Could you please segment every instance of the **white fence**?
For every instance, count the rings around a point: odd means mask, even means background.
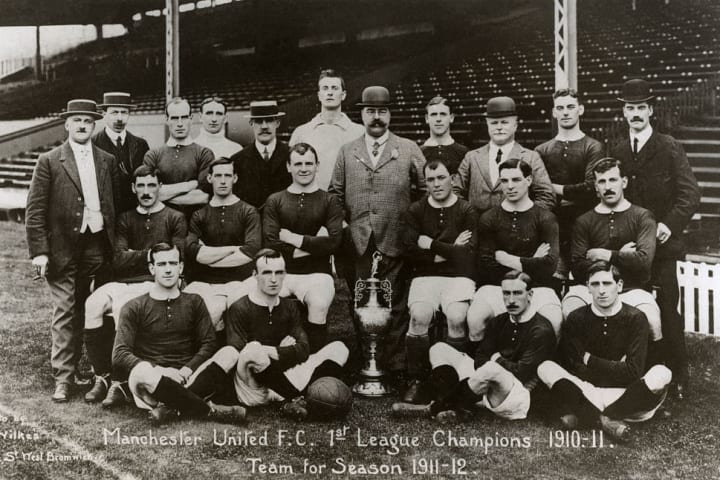
[[[677,273],[680,290],[679,309],[684,318],[685,326],[685,331],[720,336],[720,264],[710,265],[705,263],[685,262],[677,262]]]

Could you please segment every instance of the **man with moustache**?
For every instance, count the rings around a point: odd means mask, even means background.
[[[393,288],[392,317],[380,351],[380,359],[385,368],[398,372],[405,369],[403,342],[407,321],[404,317],[406,291],[403,270],[403,231],[400,215],[410,206],[412,201],[421,197],[425,189],[423,170],[425,159],[418,146],[410,140],[396,136],[388,130],[390,119],[390,95],[387,89],[381,86],[372,86],[364,89],[360,105],[366,131],[363,136],[343,146],[340,150],[333,175],[330,191],[338,196],[344,206],[346,220],[349,224],[354,251],[355,278],[347,282],[354,286],[355,280],[369,278],[375,252],[381,253],[377,277],[391,282]]]
[[[202,127],[200,134],[193,140],[200,145],[209,148],[213,151],[215,158],[229,158],[243,149],[241,145],[226,138],[224,130],[227,120],[227,105],[223,99],[216,96],[205,98],[201,103],[200,108]]]
[[[558,132],[555,138],[538,146],[535,150],[540,154],[552,182],[553,189],[559,200],[556,212],[559,225],[560,237],[560,254],[556,276],[567,280],[570,269],[570,256],[571,234],[576,218],[593,207],[596,202],[594,187],[593,167],[603,157],[604,147],[602,143],[586,135],[580,128],[580,118],[584,112],[584,107],[580,100],[579,93],[573,89],[559,89],[553,95],[553,117],[557,120]]]
[[[311,352],[315,352],[327,344],[327,315],[335,294],[330,257],[339,247],[342,240],[343,209],[337,197],[319,188],[316,173],[319,169],[317,154],[313,147],[305,143],[297,143],[291,148],[287,167],[294,181],[287,189],[269,196],[263,214],[263,225],[264,245],[282,253],[287,267],[281,296],[293,295],[307,306],[309,320],[305,325]]]
[[[337,71],[330,69],[322,70],[318,79],[318,98],[321,110],[314,118],[294,130],[289,142],[291,147],[299,143],[305,143],[313,146],[318,156],[318,169],[316,177],[316,183],[321,190],[328,190],[336,161],[341,146],[362,136],[364,132],[364,127],[351,121],[347,115],[342,112],[342,103],[345,99],[347,94],[343,78]]]
[[[26,229],[29,252],[37,277],[45,277],[52,297],[53,311],[51,326],[51,363],[55,385],[53,402],[67,402],[76,383],[79,362],[82,352],[82,329],[84,321],[84,304],[89,292],[92,277],[110,257],[115,241],[115,207],[119,202],[119,176],[114,157],[93,145],[91,139],[97,119],[102,118],[93,100],[71,100],[62,114],[69,139],[58,147],[39,156],[28,194],[26,210]]]
[[[655,97],[651,93],[649,83],[641,79],[632,79],[624,83],[622,92],[623,112],[629,127],[627,134],[612,144],[609,150],[611,156],[620,160],[628,177],[628,185],[625,193],[629,201],[652,212],[657,224],[657,249],[652,267],[652,283],[659,286],[657,297],[661,312],[663,338],[666,350],[666,363],[673,373],[674,385],[672,393],[676,400],[682,400],[687,393],[688,371],[683,321],[678,311],[679,289],[677,280],[676,263],[685,257],[685,248],[682,238],[683,231],[698,208],[700,200],[700,189],[680,143],[672,137],[655,131],[649,122],[653,112],[652,101]]]
[[[144,164],[158,171],[161,183],[160,198],[165,204],[183,213],[189,219],[192,213],[207,203],[210,189],[207,182],[209,165],[215,159],[212,151],[193,142],[189,137],[191,121],[191,108],[188,102],[184,99],[177,97],[169,102],[166,107],[166,122],[170,133],[170,137],[165,145],[152,149],[145,154]]]
[[[220,332],[224,329],[223,314],[232,303],[246,294],[252,286],[252,257],[260,249],[262,240],[261,219],[256,209],[239,198],[233,193],[233,186],[237,180],[233,164],[229,159],[221,158],[211,162],[208,179],[213,191],[213,197],[207,205],[193,214],[189,226],[189,232],[186,243],[187,258],[194,263],[193,280],[183,291],[200,295],[204,300],[216,331]]]
[[[149,248],[162,241],[182,248],[187,234],[187,224],[183,215],[175,210],[167,207],[159,200],[160,183],[157,172],[142,164],[133,174],[132,190],[137,197],[138,206],[134,209],[120,214],[116,226],[116,241],[112,264],[113,281],[98,288],[85,301],[85,316],[84,333],[87,355],[95,375],[95,385],[84,397],[87,403],[102,402],[103,408],[109,408],[130,398],[125,379],[118,375],[111,375],[111,364],[112,348],[121,308],[128,300],[146,293],[151,289],[153,280],[147,269]],[[112,314],[112,320],[108,321],[103,318],[108,314]]]
[[[531,168],[524,160],[510,159],[499,165],[500,182],[505,198],[502,203],[481,215],[478,223],[477,260],[477,280],[481,286],[474,295],[467,317],[470,343],[478,342],[483,339],[487,322],[505,311],[501,286],[504,274],[511,270],[521,271],[530,275],[534,282],[533,295],[530,311],[539,313],[549,320],[558,336],[562,320],[560,300],[552,288],[552,276],[555,270],[558,254],[558,224],[552,212],[535,204],[529,197],[529,189],[533,182]]]
[[[467,147],[456,142],[451,135],[450,128],[455,119],[448,100],[440,96],[436,96],[431,99],[426,106],[425,120],[430,130],[430,136],[420,148],[428,162],[435,160],[442,160],[452,177],[454,185],[459,185],[458,168],[464,157],[468,151]]]
[[[134,135],[126,129],[130,115],[130,111],[133,107],[130,94],[123,92],[105,92],[103,96],[103,102],[100,106],[104,112],[105,128],[94,135],[92,141],[98,147],[115,156],[120,176],[119,204],[115,207],[118,213],[134,209],[137,205],[137,198],[131,187],[133,180],[133,172],[142,164],[145,153],[150,149],[145,139]]]
[[[129,301],[122,310],[113,352],[113,367],[126,374],[135,404],[141,409],[148,410],[150,419],[158,425],[177,417],[212,420],[220,422],[238,423],[245,419],[245,408],[238,406],[229,407],[215,404],[197,395],[188,387],[206,362],[216,350],[215,337],[207,310],[200,296],[179,291],[179,280],[183,267],[181,253],[177,247],[162,242],[151,247],[148,259],[149,269],[155,280],[149,292]]]
[[[286,114],[279,111],[277,101],[256,101],[250,103],[250,114],[246,117],[250,119],[255,139],[254,144],[234,155],[231,159],[235,166],[235,170],[238,174],[238,179],[233,191],[240,199],[261,211],[270,194],[286,189],[291,184],[292,178],[286,168],[289,152],[288,145],[277,139],[277,131],[280,125],[280,119]]]
[[[410,325],[405,339],[409,384],[402,397],[404,403],[426,403],[427,395],[424,381],[429,371],[428,354],[430,347],[429,327],[437,312],[442,312],[447,320],[448,337],[445,342],[462,352],[467,349],[466,314],[475,291],[473,258],[475,251],[477,221],[475,213],[470,204],[453,194],[451,174],[443,160],[435,159],[427,162],[424,170],[428,196],[412,204],[403,217],[406,230],[406,255],[413,277],[408,296],[408,306],[410,313]]]
[[[536,368],[542,363],[552,358],[555,350],[556,336],[552,326],[546,318],[529,308],[533,294],[531,279],[525,272],[511,271],[504,275],[501,285],[503,301],[507,311],[494,318],[488,323],[485,336],[476,349],[469,354],[444,342],[437,343],[430,350],[430,362],[433,369],[430,376],[430,389],[434,400],[428,405],[414,405],[407,403],[395,403],[392,408],[395,415],[431,416],[444,423],[452,423],[457,419],[458,411],[470,410],[478,406],[484,407],[500,417],[511,420],[525,419],[530,406],[530,391],[537,382]]]
[[[587,273],[587,285],[592,297],[592,304],[572,312],[564,324],[561,339],[561,365],[551,360],[543,362],[537,369],[539,378],[550,390],[551,397],[560,410],[562,427],[568,430],[599,427],[612,438],[619,441],[627,441],[631,432],[625,422],[642,422],[650,419],[664,401],[673,373],[663,365],[653,365],[647,360],[648,323],[643,313],[621,301],[618,295],[624,286],[619,270],[608,262],[599,259],[589,267]]]
[[[518,116],[514,100],[508,97],[494,97],[487,101],[485,117],[490,138],[489,143],[478,149],[468,152],[458,169],[460,183],[457,190],[461,197],[467,199],[480,215],[503,201],[503,194],[499,179],[499,166],[508,159],[519,159],[527,163],[532,168],[532,183],[530,189],[530,199],[543,208],[553,211],[555,204],[555,197],[550,179],[538,153],[523,147],[515,141],[515,133],[518,127]]]
[[[650,212],[629,202],[624,196],[628,181],[621,164],[617,159],[605,158],[596,164],[593,170],[596,190],[601,201],[595,208],[579,217],[575,225],[571,254],[572,276],[581,284],[570,287],[562,302],[563,315],[566,319],[572,311],[590,304],[592,297],[586,285],[588,268],[596,261],[603,260],[617,266],[623,274],[623,288],[619,298],[625,303],[641,310],[648,319],[652,342],[662,339],[660,310],[651,293],[647,290],[650,279],[651,267],[655,252],[656,224]]]

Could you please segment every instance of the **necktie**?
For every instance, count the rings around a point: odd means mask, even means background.
[[[267,147],[265,147],[263,153],[263,158],[265,161],[269,160],[270,156]]]
[[[638,145],[639,141],[637,137],[636,136],[633,140],[633,154],[636,155],[638,154]]]
[[[118,150],[122,149],[122,141],[120,136],[119,136],[117,137],[116,138],[116,147]]]
[[[496,164],[499,165],[502,161],[502,150],[500,149],[499,148],[497,153],[496,160]]]
[[[373,157],[375,157],[377,156],[379,152],[380,145],[376,140],[372,146],[372,153]]]

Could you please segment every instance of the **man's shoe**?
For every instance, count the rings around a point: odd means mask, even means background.
[[[58,383],[55,388],[54,394],[51,396],[53,402],[58,403],[66,403],[69,399],[71,395],[71,385],[68,383]]]
[[[99,402],[105,398],[108,388],[109,375],[102,376],[95,376],[95,382],[91,390],[86,393],[84,397],[85,402],[90,403],[95,403]]]
[[[579,419],[576,415],[572,414],[567,414],[560,417],[560,421],[564,428],[570,430],[574,430],[578,428],[579,424]]]
[[[75,386],[80,387],[88,387],[92,385],[94,380],[92,374],[88,372],[84,376],[79,373],[75,373],[73,383],[74,381]],[[87,376],[88,373],[91,375]]]
[[[149,415],[150,419],[154,424],[159,425],[165,424],[173,419],[177,419],[179,415],[178,412],[172,409],[161,403],[156,407],[150,410]]]
[[[208,414],[208,419],[213,420],[219,423],[243,423],[246,417],[246,409],[241,406],[227,406],[214,404],[213,402],[207,402],[211,409],[211,410]]]
[[[131,396],[125,389],[126,382],[112,381],[105,397],[101,404],[103,408],[110,408],[131,402]]]
[[[436,421],[442,424],[454,424],[458,423],[459,419],[458,413],[454,410],[445,410],[437,413],[435,417]]]
[[[290,418],[297,421],[301,421],[306,419],[308,415],[307,404],[303,396],[299,396],[292,400],[283,404],[281,408],[281,412],[283,416]]]
[[[601,429],[613,439],[619,442],[628,442],[630,435],[630,429],[625,422],[618,420],[614,420],[604,415],[600,415]]]
[[[397,417],[414,418],[429,418],[432,416],[431,411],[431,404],[422,405],[405,402],[400,402],[392,404],[392,414]]]
[[[420,379],[414,379],[409,382],[401,400],[403,403],[420,404],[427,404],[429,400],[427,397],[426,390],[424,384]]]

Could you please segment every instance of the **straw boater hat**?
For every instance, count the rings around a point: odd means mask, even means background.
[[[386,87],[378,86],[369,86],[364,89],[362,93],[361,102],[359,102],[355,105],[362,107],[386,107],[391,105],[390,94]]]
[[[102,114],[98,113],[96,101],[84,99],[73,99],[68,102],[67,105],[66,111],[60,113],[59,116],[65,119],[75,115],[87,115],[97,119],[103,118]]]
[[[112,106],[116,107],[133,108],[131,97],[130,93],[122,92],[107,92],[103,94],[103,103],[98,106],[104,108],[110,107]]]
[[[253,119],[270,118],[276,118],[285,116],[285,112],[280,112],[276,101],[272,100],[266,101],[256,101],[250,103],[250,111],[249,115],[245,115],[245,118]]]
[[[646,81],[642,79],[632,79],[627,81],[623,84],[622,97],[618,97],[617,100],[626,103],[644,103],[656,97],[651,94],[650,84]]]
[[[486,111],[483,115],[489,118],[498,118],[512,116],[516,116],[517,114],[515,101],[512,98],[504,96],[490,98],[486,105]]]

